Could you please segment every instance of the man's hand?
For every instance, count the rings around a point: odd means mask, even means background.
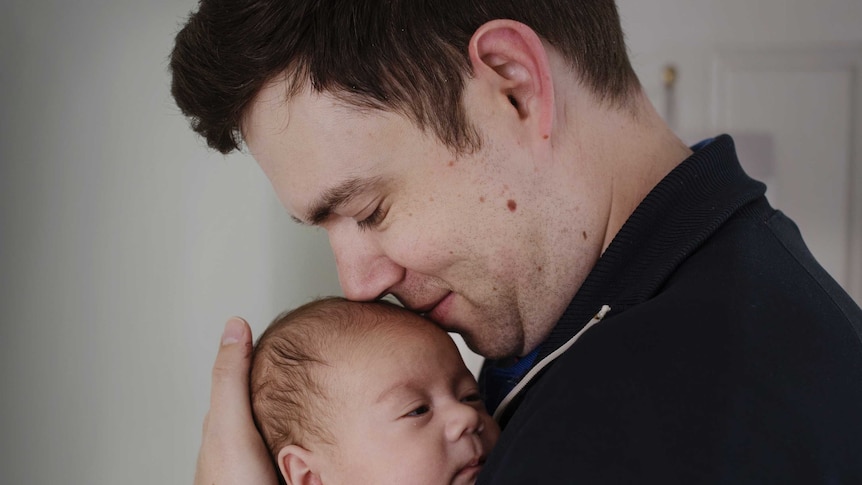
[[[194,485],[276,485],[278,481],[266,447],[253,422],[248,385],[252,345],[251,332],[247,322],[239,318],[232,318],[227,322],[213,369],[210,408],[204,421],[202,442],[196,468]]]

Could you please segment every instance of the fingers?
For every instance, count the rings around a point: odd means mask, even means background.
[[[202,441],[195,476],[195,485],[239,485],[250,483],[265,485],[278,482],[267,450],[253,422],[248,385],[252,344],[250,325],[240,318],[234,317],[227,321],[213,370],[210,408],[204,422]]]
[[[227,321],[222,337],[221,344],[213,367],[210,409],[210,420],[236,418],[244,422],[251,419],[251,412],[248,391],[248,381],[252,346],[251,331],[247,322],[239,317],[233,317]]]

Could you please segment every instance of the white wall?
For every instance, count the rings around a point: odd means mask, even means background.
[[[676,65],[678,73],[675,89],[675,129],[689,143],[721,132],[758,137],[774,143],[771,175],[759,177],[770,185],[767,195],[773,203],[795,220],[813,253],[857,301],[862,301],[862,83],[858,75],[862,62],[862,3],[858,0],[826,0],[815,2],[804,0],[666,0],[656,1],[618,0],[633,64],[648,94],[662,113],[667,113],[662,75],[664,65]],[[755,173],[750,158],[743,157],[742,163]],[[758,101],[744,105],[743,96]],[[753,147],[739,146],[741,154]],[[743,79],[731,85],[727,79]],[[736,102],[727,102],[731,92]]]
[[[2,108],[0,112],[0,274],[3,321],[0,325],[0,484],[145,484],[190,483],[209,389],[209,371],[224,320],[237,313],[254,321],[256,333],[280,310],[300,303],[312,296],[340,291],[324,233],[294,231],[253,161],[245,156],[225,157],[204,149],[170,99],[166,63],[175,30],[196,1],[54,0],[35,2],[16,0],[5,3],[0,28],[2,39]]]
[[[689,67],[680,74],[679,90],[677,104],[679,108],[678,125],[694,131],[709,129],[710,92],[704,95],[704,88],[709,85],[713,59],[711,54],[718,50],[778,47],[801,47],[862,44],[862,0],[823,0],[815,2],[804,0],[617,0],[633,64],[651,98],[659,105],[662,98],[662,67],[668,63],[684,64]]]
[[[293,229],[252,160],[239,154],[226,158],[207,150],[192,134],[169,96],[166,61],[176,29],[196,1],[147,0],[13,0],[5,2],[0,22],[0,274],[0,303],[4,318],[0,328],[0,484],[118,484],[190,483],[209,386],[209,371],[223,321],[233,313],[252,319],[256,334],[279,311],[319,294],[338,293],[335,272],[323,233]],[[688,35],[706,42],[728,35],[760,42],[861,41],[859,0],[797,1],[621,0],[620,5],[637,67],[648,89],[656,90],[664,50],[675,56],[690,55]],[[700,124],[706,101],[680,92],[681,123]]]

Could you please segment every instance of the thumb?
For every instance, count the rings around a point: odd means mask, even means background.
[[[251,331],[247,322],[241,318],[235,317],[227,321],[213,369],[210,408],[204,421],[202,440],[195,477],[195,484],[210,485],[215,483],[236,485],[250,483],[275,485],[276,481],[274,471],[266,447],[253,422],[248,385],[252,346]]]
[[[246,321],[238,317],[233,317],[227,321],[222,337],[221,344],[213,367],[210,409],[208,419],[210,425],[216,425],[218,429],[241,429],[247,426],[251,421],[251,413],[248,384],[252,346],[250,327]]]

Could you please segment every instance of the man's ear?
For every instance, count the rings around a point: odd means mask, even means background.
[[[280,472],[288,485],[322,485],[319,472],[316,466],[315,455],[311,452],[297,445],[287,445],[280,450],[277,459]]]
[[[551,133],[554,114],[554,90],[548,54],[539,36],[529,26],[513,20],[498,19],[485,23],[473,34],[469,46],[469,55],[473,70],[474,78],[490,83],[498,97],[512,105],[522,120],[533,118],[540,135],[544,137]]]

